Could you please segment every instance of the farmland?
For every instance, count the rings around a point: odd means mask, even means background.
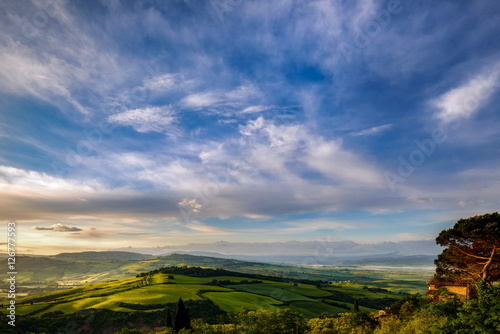
[[[384,280],[379,277],[370,277],[365,271],[363,281],[336,283],[321,280],[321,285],[315,284],[310,280],[300,284],[301,279],[285,278],[240,273],[221,270],[221,275],[213,274],[213,270],[207,273],[208,269],[197,268],[205,277],[195,274],[188,275],[178,274],[180,267],[175,267],[175,275],[156,271],[150,274],[146,283],[145,275],[119,280],[84,285],[70,289],[24,297],[18,300],[20,314],[28,314],[37,317],[54,312],[69,314],[88,309],[106,309],[112,311],[132,312],[136,310],[161,311],[169,304],[174,304],[181,298],[187,301],[200,302],[208,299],[224,312],[236,312],[246,309],[262,309],[275,310],[279,308],[289,308],[310,317],[316,317],[323,313],[333,314],[352,311],[354,299],[358,301],[361,310],[374,311],[388,306],[403,295],[396,290],[413,291],[415,282],[411,279],[405,280],[400,277],[396,280]],[[380,289],[374,292],[372,286],[383,286],[387,288],[396,288],[395,291]],[[332,276],[321,272],[317,277]],[[360,273],[349,271],[350,275],[356,275]],[[346,270],[341,273],[347,275]]]
[[[48,333],[57,328],[62,331],[67,324],[76,321],[83,325],[95,317],[116,329],[133,322],[135,326],[163,326],[166,308],[175,313],[179,299],[183,300],[190,311],[191,317],[207,323],[230,321],[232,315],[249,310],[265,310],[276,312],[288,309],[309,319],[318,317],[323,314],[336,315],[352,312],[356,301],[361,311],[378,313],[410,293],[423,293],[427,289],[425,282],[432,277],[432,272],[419,269],[411,270],[392,268],[374,268],[355,265],[340,267],[303,267],[287,265],[248,262],[244,261],[178,254],[152,258],[141,258],[128,254],[107,254],[95,257],[91,254],[76,254],[75,258],[67,254],[63,256],[39,258],[25,258],[23,263],[33,265],[28,272],[19,271],[24,279],[19,285],[22,293],[17,293],[16,312],[26,326],[25,330],[34,328],[39,329],[40,323],[46,323]],[[39,279],[44,276],[49,280],[33,282],[33,276]],[[72,280],[73,285],[67,284],[66,280]],[[46,319],[55,319],[53,323]]]

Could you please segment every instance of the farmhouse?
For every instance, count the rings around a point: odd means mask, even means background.
[[[429,297],[434,298],[434,297],[438,291],[438,289],[443,287],[447,289],[451,293],[455,294],[460,299],[466,298],[469,299],[471,290],[472,281],[464,279],[450,280],[442,280],[434,278],[428,282],[429,290],[425,293]]]

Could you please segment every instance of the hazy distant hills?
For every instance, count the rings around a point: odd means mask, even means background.
[[[438,257],[430,255],[416,255],[412,256],[385,257],[366,258],[354,260],[343,261],[338,264],[341,265],[345,265],[370,266],[391,266],[395,267],[412,266],[416,266],[420,267],[425,266],[434,266],[434,260]]]
[[[134,260],[140,260],[155,257],[150,254],[143,254],[130,252],[120,251],[104,251],[100,252],[92,251],[86,251],[88,252],[68,253],[62,253],[53,256],[49,256],[49,258],[57,260],[67,261],[84,262],[94,262],[111,261]]]
[[[235,263],[244,264],[248,266],[257,265],[267,265],[271,264],[280,266],[288,266],[289,264],[304,265],[314,265],[351,266],[393,266],[397,267],[408,266],[433,266],[436,256],[432,255],[419,255],[403,256],[397,253],[379,254],[368,256],[340,257],[331,258],[328,264],[321,262],[319,263],[315,262],[307,263],[309,257],[291,256],[266,256],[260,257],[236,255],[227,255],[215,253],[201,252],[177,252],[179,253],[168,254],[162,257],[173,259],[180,259],[184,258],[186,262],[191,263],[195,262],[199,265],[203,265],[204,261],[200,260],[196,261],[195,259],[200,259],[208,257],[219,263],[220,266],[230,263]],[[283,262],[279,265],[280,260]],[[227,259],[231,261],[223,261]]]
[[[217,268],[221,268],[250,273],[262,273],[271,272],[276,269],[287,269],[283,267],[260,262],[251,262],[234,259],[200,256],[185,254],[173,254],[154,257],[150,255],[128,252],[96,252],[62,253],[57,255],[44,257],[17,256],[16,260],[17,280],[22,283],[42,283],[57,282],[62,285],[78,285],[88,283],[128,278],[140,273],[163,267],[184,265]],[[7,267],[7,259],[0,260],[0,266]]]
[[[117,250],[160,255],[185,252],[185,253],[228,258],[235,258],[243,260],[273,262],[293,264],[312,264],[333,265],[340,262],[350,260],[375,257],[379,258],[420,255],[428,255],[435,256],[443,250],[432,240],[425,240],[390,242],[383,242],[368,244],[363,244],[348,240],[340,241],[317,240],[313,241],[262,242],[250,243],[233,243],[222,241],[211,243],[194,243],[178,246],[169,246],[145,248],[122,248]]]
[[[248,273],[271,274],[276,271],[288,272],[297,270],[296,266],[285,262],[308,266],[328,265],[343,266],[392,266],[396,267],[419,266],[433,266],[434,255],[403,256],[393,253],[382,256],[338,258],[328,258],[329,263],[313,260],[298,256],[282,257],[260,257],[257,262],[225,255],[212,253],[201,255],[178,253],[154,257],[150,255],[130,252],[114,251],[107,252],[95,252],[63,253],[52,256],[42,257],[18,256],[16,266],[19,281],[24,283],[45,282],[57,282],[63,285],[75,285],[131,277],[139,273],[163,267],[184,265],[215,268],[219,268]],[[7,259],[0,260],[0,266],[7,266]],[[287,260],[280,263],[276,263],[278,259]],[[253,259],[249,255],[247,259]]]

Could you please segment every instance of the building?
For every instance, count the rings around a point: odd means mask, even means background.
[[[451,293],[455,294],[460,300],[464,298],[469,299],[471,294],[472,280],[463,279],[451,280],[441,280],[434,277],[431,281],[427,282],[429,289],[425,294],[429,297],[434,298],[439,289],[444,287]]]

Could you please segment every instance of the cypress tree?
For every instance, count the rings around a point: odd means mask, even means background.
[[[190,317],[189,310],[185,308],[185,306],[181,298],[180,298],[178,302],[176,315],[175,316],[175,323],[174,328],[177,332],[178,331],[184,328],[189,329],[191,328],[190,323]]]
[[[167,307],[166,325],[166,327],[173,328],[173,324],[172,319],[169,308]]]
[[[357,313],[359,312],[359,308],[357,300],[354,300],[353,307],[353,313]]]

